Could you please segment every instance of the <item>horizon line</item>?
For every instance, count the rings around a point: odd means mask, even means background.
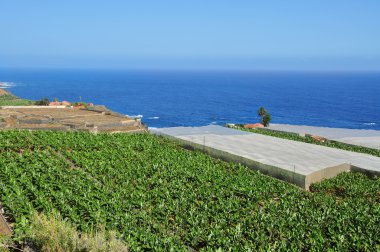
[[[324,68],[282,68],[244,68],[222,67],[211,67],[207,68],[205,67],[201,68],[191,67],[184,68],[174,67],[161,67],[163,68],[155,67],[105,67],[83,66],[79,67],[59,66],[17,66],[0,66],[0,70],[66,70],[83,70],[118,71],[173,71],[204,72],[208,71],[213,72],[225,71],[234,72],[332,72],[341,73],[345,72],[358,73],[362,72],[365,73],[380,73],[380,68],[378,69],[368,68],[370,69],[356,68]]]

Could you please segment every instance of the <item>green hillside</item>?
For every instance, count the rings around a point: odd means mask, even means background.
[[[32,105],[34,102],[30,100],[22,99],[16,96],[5,90],[0,88],[0,106],[21,106]]]

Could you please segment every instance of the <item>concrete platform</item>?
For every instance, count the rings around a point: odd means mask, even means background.
[[[308,189],[311,183],[317,182],[325,178],[332,177],[343,171],[356,170],[364,171],[369,173],[380,174],[380,158],[365,154],[352,152],[310,144],[283,139],[232,129],[214,125],[200,127],[180,127],[152,129],[151,132],[155,134],[164,135],[178,141],[186,147],[197,149],[206,152],[215,157],[229,161],[241,163],[255,169],[259,169],[264,173],[295,184],[303,188]]]
[[[277,124],[270,124],[269,129],[295,133],[302,134],[309,134],[321,136],[334,141],[342,142],[350,144],[362,146],[371,148],[380,149],[380,131],[376,130],[353,129],[335,128],[324,127],[306,126],[299,125]]]

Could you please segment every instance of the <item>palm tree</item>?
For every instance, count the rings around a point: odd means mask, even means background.
[[[266,109],[264,107],[260,107],[258,111],[258,115],[261,117],[265,116],[267,113]]]
[[[260,107],[257,113],[258,113],[258,114],[261,118],[261,122],[265,127],[269,126],[270,120],[271,122],[271,117],[269,113],[268,113],[264,107]]]

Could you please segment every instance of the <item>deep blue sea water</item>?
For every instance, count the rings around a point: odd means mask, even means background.
[[[143,115],[143,121],[152,127],[183,126],[234,123],[250,123],[259,121],[256,112],[260,106],[264,106],[271,114],[273,123],[277,123],[380,130],[380,73],[316,72],[264,72],[232,71],[136,71],[114,70],[9,70],[1,69],[0,74],[0,82],[9,82],[14,84],[9,90],[20,97],[34,99],[45,97],[50,99],[57,98],[61,100],[78,101],[80,96],[86,101],[105,105],[112,110],[129,115]]]

